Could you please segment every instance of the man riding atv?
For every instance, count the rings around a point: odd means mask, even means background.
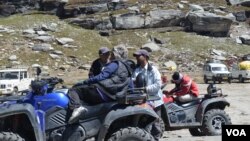
[[[198,88],[194,81],[192,81],[189,77],[178,72],[175,72],[172,76],[173,81],[176,86],[171,92],[165,91],[163,92],[168,96],[164,98],[164,105],[161,118],[164,120],[165,128],[168,131],[183,129],[189,129],[191,135],[196,136],[201,136],[208,135],[206,136],[220,135],[222,132],[222,125],[228,125],[232,124],[229,115],[223,110],[231,104],[225,99],[226,95],[223,95],[221,89],[217,88],[212,84],[208,85],[207,92],[203,97],[198,97],[199,93]]]
[[[169,101],[173,101],[172,97],[168,97],[171,95],[175,95],[176,97],[175,99],[181,102],[187,102],[191,101],[195,99],[199,96],[199,92],[197,84],[188,76],[178,72],[174,72],[174,74],[172,76],[172,82],[175,83],[175,88],[168,92],[166,90],[162,92],[169,98]]]
[[[81,82],[80,82],[71,89],[70,88],[69,93],[68,95],[70,100],[69,104],[69,108],[73,111],[71,116],[69,119],[69,123],[71,124],[77,121],[83,113],[87,111],[88,110],[84,107],[83,107],[80,101],[80,99],[92,105],[98,104],[102,103],[116,100],[116,95],[120,95],[117,93],[124,93],[128,88],[128,87],[130,80],[131,73],[128,67],[123,61],[127,59],[128,55],[128,51],[127,48],[121,46],[117,46],[112,49],[111,57],[110,58],[111,62],[105,65],[103,71],[102,69],[101,73],[95,76]]]

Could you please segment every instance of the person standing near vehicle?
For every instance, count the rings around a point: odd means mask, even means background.
[[[89,77],[90,78],[98,75],[104,68],[104,66],[110,62],[110,52],[109,48],[105,47],[101,47],[99,50],[98,55],[99,53],[99,58],[96,59],[92,64],[88,75]]]
[[[126,60],[128,56],[128,51],[126,47],[121,46],[117,46],[112,49],[111,56],[111,61],[107,64],[104,67],[100,74],[97,75],[86,80],[79,82],[69,90],[68,94],[69,100],[69,108],[72,112],[70,119],[69,117],[68,123],[71,124],[77,121],[87,110],[86,108],[82,106],[80,100],[82,100],[89,104],[93,105],[102,103],[116,100],[116,95],[121,93],[125,93],[125,91],[127,91],[130,80],[129,76],[131,76],[131,72],[130,71],[124,63],[123,60]]]
[[[187,102],[191,101],[199,96],[199,92],[197,84],[187,75],[183,75],[183,74],[178,72],[174,72],[174,74],[172,76],[172,82],[175,83],[175,88],[170,91],[171,92],[165,91],[162,92],[167,95],[172,95],[173,93],[176,97],[177,95],[176,99],[181,102]]]
[[[138,50],[132,55],[137,58],[136,59],[138,64],[138,66],[135,70],[132,76],[132,79],[135,80],[138,74],[143,73],[145,74],[146,82],[145,89],[146,93],[150,96],[151,95],[157,96],[161,99],[153,101],[148,101],[149,105],[151,105],[156,113],[157,113],[160,118],[161,116],[161,107],[163,104],[163,97],[161,89],[161,83],[162,85],[161,79],[161,75],[157,68],[156,67],[149,64],[149,52],[143,49],[139,49],[141,50]],[[152,129],[151,132],[155,139],[155,140],[159,140],[160,139],[162,135],[162,131],[161,126],[159,121],[157,121],[152,125]]]

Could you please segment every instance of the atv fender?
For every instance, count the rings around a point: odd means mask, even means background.
[[[203,117],[206,111],[212,109],[220,109],[224,110],[226,106],[230,106],[230,104],[225,98],[221,97],[216,97],[218,98],[214,98],[208,99],[203,101],[202,103],[198,108],[196,115],[197,122],[198,122],[202,123],[203,119]]]
[[[41,129],[39,125],[38,116],[37,118],[35,110],[32,105],[28,104],[3,104],[1,105],[0,106],[0,118],[9,116],[17,114],[26,114],[30,121],[34,130],[35,135],[36,139],[36,141],[45,141],[45,136],[43,134]]]
[[[117,119],[128,116],[133,115],[139,115],[137,114],[144,115],[148,115],[154,118],[155,120],[159,118],[159,116],[155,113],[153,109],[140,107],[138,106],[130,106],[123,109],[116,109],[109,112],[105,118],[99,132],[98,139],[96,140],[101,141],[103,141],[104,140],[108,130],[111,124]]]

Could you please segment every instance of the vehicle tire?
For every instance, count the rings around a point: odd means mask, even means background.
[[[207,111],[204,116],[202,128],[201,129],[204,134],[208,136],[221,135],[222,131],[222,125],[232,125],[231,120],[228,114],[226,114],[226,112],[220,109],[214,109]]]
[[[154,141],[154,139],[152,135],[146,131],[137,127],[126,127],[128,128],[123,128],[116,132],[111,135],[111,137],[107,140],[110,141]]]
[[[189,131],[192,136],[204,136],[205,135],[200,128],[196,127],[198,128],[189,128]]]
[[[207,84],[208,82],[208,80],[206,76],[204,76],[204,83]]]
[[[212,80],[215,85],[216,83],[216,79],[213,75]]]
[[[239,81],[240,83],[244,83],[244,77],[243,79],[242,75],[239,76]]]
[[[10,132],[0,132],[0,141],[26,141],[24,139],[17,134]]]
[[[163,134],[165,131],[165,124],[162,118],[159,118],[159,122],[161,130],[161,134],[160,136],[162,139]]]
[[[228,83],[231,84],[232,78],[230,77],[228,77]]]

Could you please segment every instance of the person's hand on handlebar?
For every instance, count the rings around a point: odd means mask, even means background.
[[[171,93],[171,92],[167,90],[163,90],[163,95],[164,93],[167,97],[175,95],[173,94],[175,93]]]

